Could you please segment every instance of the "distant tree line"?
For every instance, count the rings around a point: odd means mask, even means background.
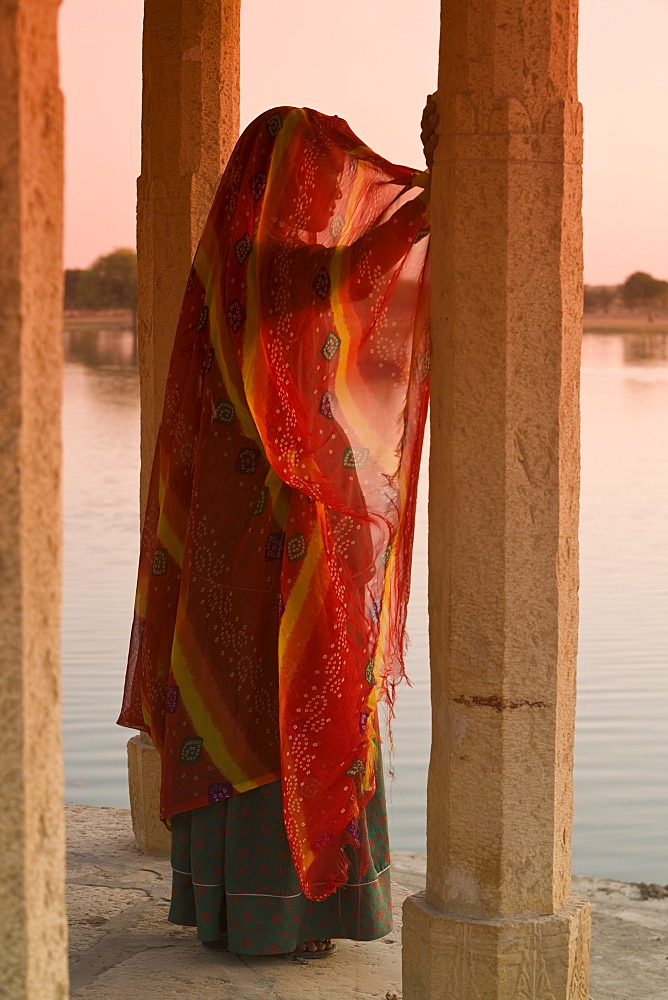
[[[137,263],[136,252],[131,249],[119,249],[100,257],[87,269],[71,269],[65,271],[65,310],[77,310],[129,309],[136,314],[137,302]],[[620,285],[584,285],[584,312],[608,312],[612,307],[641,308],[647,311],[648,318],[651,322],[656,310],[668,307],[668,281],[657,279],[647,273],[639,271],[633,273]]]
[[[71,269],[65,271],[65,310],[87,310],[128,309],[136,314],[137,302],[137,261],[136,252],[132,249],[117,249],[111,253],[100,257],[87,269]]]
[[[647,273],[638,271],[630,275],[623,284],[616,286],[601,286],[584,285],[584,306],[585,312],[601,311],[607,314],[613,306],[620,306],[630,309],[642,308],[647,311],[648,320],[652,322],[656,310],[668,307],[668,281],[657,279]]]

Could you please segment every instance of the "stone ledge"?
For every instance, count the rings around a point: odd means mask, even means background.
[[[340,942],[336,958],[308,964],[277,958],[253,958],[209,952],[199,946],[192,929],[175,927],[165,921],[171,888],[169,861],[140,854],[135,848],[129,810],[68,804],[68,902],[70,918],[71,1000],[148,1000],[190,997],[200,1000],[264,1000],[268,995],[279,1000],[381,1000],[401,998],[401,907],[406,896],[425,887],[425,856],[401,851],[393,854],[395,928],[386,938],[374,943]],[[668,1000],[668,898],[645,898],[639,885],[576,876],[573,881],[573,892],[590,900],[593,913],[591,989],[592,1000]]]
[[[588,960],[591,935],[591,906],[587,900],[571,896],[560,910],[548,915],[525,913],[510,917],[490,919],[467,919],[442,913],[428,904],[424,890],[408,898],[404,907],[403,996],[412,1000],[449,1000],[455,996],[504,1000],[521,996],[541,1000],[585,1000],[588,996]]]

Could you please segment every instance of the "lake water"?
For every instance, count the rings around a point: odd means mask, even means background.
[[[575,778],[574,870],[582,874],[636,881],[668,882],[668,334],[585,334],[583,347],[582,422],[581,611]],[[134,593],[138,540],[139,410],[136,353],[130,332],[80,331],[65,334],[64,459],[65,557],[63,621],[63,722],[67,801],[128,807],[125,746],[130,733],[114,725],[120,702]],[[418,851],[425,850],[425,796],[429,743],[429,702],[426,577],[426,496],[423,488],[419,504],[409,628],[412,639],[408,668],[414,687],[401,691],[394,730],[396,779],[389,788],[391,834],[394,847]]]

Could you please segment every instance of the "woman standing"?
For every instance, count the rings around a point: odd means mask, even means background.
[[[389,857],[377,714],[379,699],[391,700],[401,675],[419,458],[428,401],[427,243],[428,175],[387,162],[361,143],[343,120],[306,109],[278,108],[257,118],[238,141],[214,201],[189,278],[173,350],[142,538],[135,617],[120,725],[147,731],[162,756],[161,815],[173,831],[173,894],[170,921],[196,926],[202,943],[252,955],[301,951],[309,958],[333,954],[335,936],[368,941],[391,929]],[[423,142],[429,164],[435,142],[435,108],[430,97],[423,118]]]

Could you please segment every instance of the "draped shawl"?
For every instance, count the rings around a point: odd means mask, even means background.
[[[186,288],[173,349],[142,537],[134,622],[120,724],[147,732],[162,755],[161,818],[237,794],[281,778],[286,830],[303,891],[309,899],[322,900],[347,880],[347,846],[357,843],[357,818],[374,791],[378,699],[393,701],[394,685],[403,674],[404,636],[419,460],[428,400],[427,175],[383,160],[357,138],[343,120],[306,109],[278,108],[258,117],[239,139],[216,194]]]

